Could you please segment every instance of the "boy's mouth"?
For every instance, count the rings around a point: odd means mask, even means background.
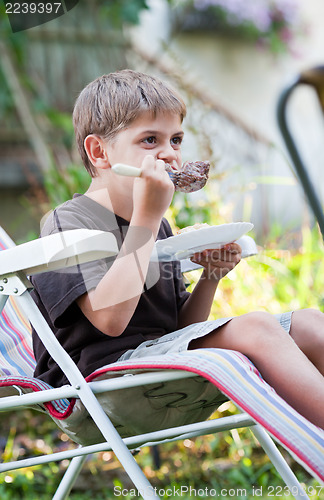
[[[172,170],[176,172],[178,172],[182,170],[182,166],[180,170],[175,166],[168,163],[165,163],[166,168],[167,172],[172,172]]]

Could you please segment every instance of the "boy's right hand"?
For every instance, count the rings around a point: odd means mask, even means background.
[[[143,160],[141,168],[142,172],[140,177],[134,180],[133,193],[133,200],[134,204],[133,208],[134,212],[145,217],[149,216],[151,218],[160,220],[171,203],[174,192],[174,185],[165,169],[165,164],[163,160],[157,160],[151,155],[147,155]]]

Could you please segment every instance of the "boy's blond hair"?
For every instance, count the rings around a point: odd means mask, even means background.
[[[84,140],[90,134],[95,134],[109,140],[113,139],[117,133],[126,128],[144,112],[150,112],[154,116],[159,112],[173,112],[179,115],[182,121],[186,113],[186,106],[178,93],[159,79],[146,74],[129,70],[121,70],[107,75],[103,75],[87,85],[80,94],[76,101],[73,114],[73,122],[78,149],[85,166],[92,177],[96,176],[96,172],[84,149]]]

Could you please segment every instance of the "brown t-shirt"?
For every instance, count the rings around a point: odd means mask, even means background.
[[[97,285],[108,270],[114,259],[110,258],[65,269],[59,272],[50,272],[33,276],[32,282],[34,286],[33,297],[46,320],[60,342],[78,366],[85,377],[104,365],[114,362],[127,350],[135,348],[144,341],[154,339],[177,329],[178,312],[190,294],[185,289],[178,262],[170,262],[150,263],[146,283],[135,312],[124,332],[118,337],[110,337],[93,326],[83,314],[76,303],[76,299]],[[95,229],[113,232],[120,248],[126,232],[129,230],[129,223],[86,196],[76,194],[73,199],[58,207],[47,219],[40,236],[51,234],[59,231],[82,228]],[[34,375],[54,386],[58,387],[67,382],[66,377],[50,356],[33,330],[33,345],[37,364]],[[173,234],[167,221],[163,219],[159,231],[157,239],[165,239]],[[142,228],[138,228],[140,238],[144,239]],[[125,269],[125,279],[127,279],[127,269]]]

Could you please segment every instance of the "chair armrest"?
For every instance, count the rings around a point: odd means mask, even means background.
[[[31,275],[48,271],[52,271],[102,258],[106,258],[118,254],[118,248],[115,236],[111,233],[97,230],[83,229],[76,229],[57,233],[9,248],[0,252],[0,276],[23,271],[26,275]]]

